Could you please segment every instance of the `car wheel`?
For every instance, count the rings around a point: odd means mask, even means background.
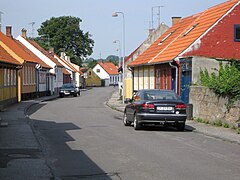
[[[64,96],[65,95],[60,95],[60,98],[63,98]]]
[[[130,126],[132,124],[127,120],[127,116],[125,111],[123,117],[123,124],[126,126]]]
[[[177,126],[176,126],[178,131],[184,131],[185,127],[185,123],[178,123]]]
[[[138,121],[136,115],[134,115],[134,119],[133,126],[135,130],[140,130],[141,129],[141,125]]]
[[[75,92],[73,96],[76,97],[79,95],[76,93]]]

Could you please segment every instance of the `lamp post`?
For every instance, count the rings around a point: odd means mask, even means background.
[[[125,90],[124,85],[124,81],[125,73],[124,75],[125,69],[125,65],[124,67],[125,61],[125,20],[124,13],[122,12],[114,12],[112,15],[112,17],[118,17],[120,13],[122,15],[123,19],[123,28],[122,37],[123,35],[122,40],[122,45],[123,49],[122,47],[123,52],[122,65],[122,70],[123,68],[122,73],[122,102],[124,105],[124,99],[125,101],[124,96],[124,88]]]
[[[118,46],[119,56],[119,61],[118,66],[120,69],[121,63],[121,54],[122,56],[121,51],[121,44],[120,40],[114,40],[113,43],[118,43],[119,47]],[[120,89],[121,76],[119,72],[118,81],[119,91],[120,93],[120,91],[121,87]]]

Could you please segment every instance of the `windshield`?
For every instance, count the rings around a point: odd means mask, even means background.
[[[63,83],[62,88],[74,88],[74,85],[72,84],[64,84]]]
[[[168,91],[157,91],[151,90],[153,91],[149,90],[151,91],[145,91],[143,94],[144,100],[178,100],[179,98],[174,92]]]

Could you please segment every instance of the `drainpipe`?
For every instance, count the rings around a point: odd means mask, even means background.
[[[169,62],[169,65],[174,68],[175,68],[176,72],[175,86],[175,90],[178,95],[178,66],[175,66],[171,64],[173,62]]]

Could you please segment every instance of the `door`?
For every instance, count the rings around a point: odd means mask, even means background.
[[[190,87],[192,79],[192,71],[188,70],[190,71],[182,71],[181,76],[181,98],[187,105],[189,102],[189,97]]]

